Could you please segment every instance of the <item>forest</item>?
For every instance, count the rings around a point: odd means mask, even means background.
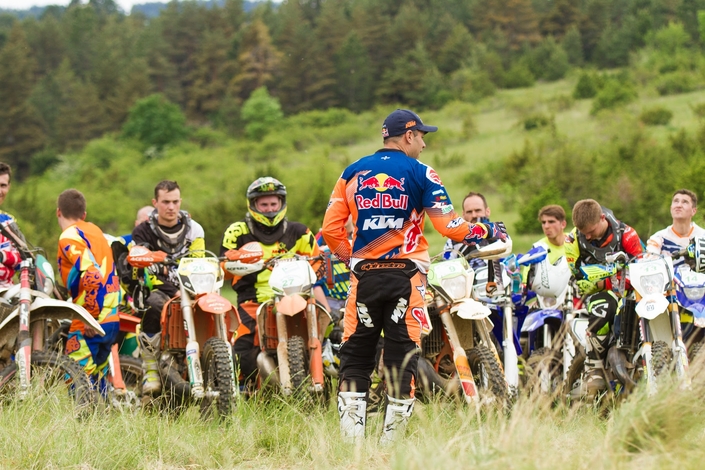
[[[667,200],[678,185],[700,186],[705,180],[703,163],[705,101],[705,0],[306,0],[263,3],[245,13],[242,0],[227,0],[217,7],[196,1],[170,2],[158,17],[122,13],[112,0],[75,1],[68,7],[47,7],[39,18],[0,14],[0,159],[13,165],[15,186],[4,209],[12,211],[41,242],[50,247],[57,230],[52,219],[55,195],[70,184],[86,192],[94,219],[111,232],[129,230],[134,210],[150,200],[152,187],[163,178],[193,183],[184,195],[185,207],[214,231],[213,244],[227,224],[244,213],[244,187],[258,175],[272,173],[293,189],[291,215],[317,228],[332,184],[345,164],[377,148],[380,123],[392,108],[403,106],[441,121],[447,131],[429,139],[428,162],[446,174],[456,201],[471,186],[484,191],[517,233],[537,233],[535,206],[550,201],[569,206],[582,197],[601,198],[646,238],[658,225],[668,223]]]

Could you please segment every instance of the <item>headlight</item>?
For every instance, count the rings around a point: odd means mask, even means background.
[[[213,292],[215,290],[215,286],[216,276],[212,273],[194,273],[190,275],[190,280],[193,286],[194,291],[197,294]]]
[[[683,287],[683,291],[685,295],[688,299],[693,301],[702,299],[705,294],[705,286],[701,286],[699,287]]]
[[[663,292],[665,282],[663,273],[658,273],[641,277],[640,281],[640,285],[643,295],[658,294]]]
[[[443,289],[452,300],[455,301],[466,297],[467,282],[465,276],[457,276],[450,278],[442,279],[440,283]]]

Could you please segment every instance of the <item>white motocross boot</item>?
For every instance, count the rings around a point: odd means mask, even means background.
[[[344,440],[348,442],[359,442],[364,440],[366,420],[366,411],[367,403],[365,399],[365,393],[349,392],[338,392],[338,410],[340,417],[340,422],[341,434]]]
[[[161,334],[158,333],[151,337],[141,331],[138,337],[141,351],[140,352],[143,362],[143,368],[144,374],[142,384],[142,393],[145,395],[156,395],[160,393],[162,388],[158,365],[158,356],[160,352]]]
[[[395,441],[404,434],[408,421],[413,411],[415,398],[405,399],[396,399],[388,396],[388,403],[386,409],[383,432],[380,441],[380,445],[389,445]]]

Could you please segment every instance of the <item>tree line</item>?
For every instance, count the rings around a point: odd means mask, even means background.
[[[538,80],[559,80],[572,66],[608,68],[629,65],[630,55],[646,45],[655,32],[675,22],[682,26],[688,48],[700,50],[705,38],[705,0],[304,0],[264,3],[245,14],[242,0],[225,0],[222,5],[210,8],[196,1],[172,2],[154,19],[137,12],[125,16],[112,0],[90,0],[86,5],[74,0],[68,8],[48,7],[40,18],[0,15],[0,159],[12,164],[20,178],[43,172],[63,152],[79,149],[93,138],[122,129],[135,102],[157,92],[180,108],[191,126],[216,128],[235,135],[244,134],[243,105],[253,93],[262,87],[281,104],[284,114],[337,107],[360,113],[380,103],[400,103],[416,109],[439,108],[451,100],[476,101],[501,88],[526,87]]]

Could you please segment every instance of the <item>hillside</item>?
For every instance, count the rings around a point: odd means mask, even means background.
[[[288,185],[288,216],[293,220],[301,220],[317,231],[334,181],[346,164],[379,148],[381,122],[394,106],[381,106],[356,115],[343,110],[315,111],[287,117],[260,140],[233,138],[217,131],[195,133],[185,142],[169,146],[161,154],[153,155],[138,142],[110,135],[90,142],[81,152],[67,153],[43,175],[14,185],[4,208],[19,217],[30,240],[52,249],[59,232],[54,215],[55,198],[64,188],[75,187],[87,194],[88,218],[113,235],[130,232],[136,210],[151,200],[154,184],[163,179],[176,179],[182,187],[183,207],[205,226],[208,246],[216,250],[225,227],[245,214],[245,187],[258,176],[272,174]],[[614,174],[604,181],[614,181],[623,171],[611,154],[625,152],[622,139],[660,154],[680,176],[693,166],[672,159],[673,138],[695,139],[700,125],[690,105],[705,102],[705,91],[662,97],[645,89],[640,90],[640,99],[619,110],[590,114],[592,100],[571,100],[577,76],[553,83],[537,85],[529,90],[504,90],[475,104],[454,102],[437,111],[421,112],[424,121],[440,127],[439,133],[429,135],[421,160],[437,169],[457,205],[469,190],[486,191],[494,220],[506,221],[518,251],[525,250],[541,233],[537,222],[532,233],[521,235],[516,230],[521,214],[535,193],[508,179],[516,169],[517,156],[535,148],[544,164],[529,165],[532,181],[540,179],[555,157],[549,150],[569,147],[612,162],[600,171]],[[581,182],[576,196],[561,196],[568,210],[576,198],[593,197],[610,206],[626,207],[616,214],[641,231],[642,239],[668,222],[668,199],[680,182],[660,179],[653,193],[659,205],[651,204],[651,231],[642,220],[630,219],[637,209],[628,212],[619,187],[602,186],[600,181],[592,182],[591,163],[577,159],[571,163],[578,175],[585,164],[586,181]],[[657,105],[674,112],[668,126],[645,126],[636,120],[641,110]],[[527,114],[549,115],[554,124],[527,132],[524,125]],[[432,252],[440,251],[443,241],[427,223]],[[469,135],[463,123],[475,123]],[[594,160],[592,166],[605,166]]]

